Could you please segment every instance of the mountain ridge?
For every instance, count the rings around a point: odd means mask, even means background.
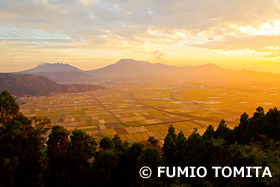
[[[153,64],[149,62],[145,61],[139,61],[132,59],[122,59],[114,63],[101,68],[85,71],[83,71],[77,68],[76,67],[76,71],[68,71],[60,72],[56,71],[52,72],[41,72],[41,73],[28,70],[24,71],[28,73],[35,74],[43,75],[54,81],[59,82],[86,82],[94,80],[107,79],[113,80],[122,79],[172,79],[195,80],[200,81],[209,80],[218,81],[216,80],[231,81],[259,81],[275,79],[280,80],[280,74],[247,70],[237,70],[225,69],[218,66],[213,63],[208,63],[203,65],[193,66],[187,66],[181,67],[158,63]],[[61,66],[61,63],[57,63],[52,67],[57,66]],[[74,66],[68,65],[72,67],[75,68]]]

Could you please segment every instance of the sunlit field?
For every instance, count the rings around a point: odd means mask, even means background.
[[[276,84],[265,85],[260,83],[240,84],[231,85],[224,83],[175,81],[165,82],[155,82],[145,85],[141,84],[127,85],[123,82],[117,83],[102,91],[95,91],[80,93],[56,94],[45,97],[39,97],[17,98],[20,105],[21,112],[28,117],[36,116],[49,118],[53,125],[60,125],[71,131],[75,129],[80,129],[97,138],[105,136],[112,137],[117,134],[123,139],[131,142],[144,141],[150,136],[154,136],[162,142],[167,133],[169,125],[173,124],[177,133],[182,130],[186,136],[190,135],[196,127],[201,135],[209,124],[213,125],[215,129],[223,118],[230,128],[234,128],[239,122],[240,115],[245,112],[251,116],[257,107],[261,106],[266,110],[275,106],[277,107],[280,102],[280,96],[278,95],[280,87],[275,86]]]

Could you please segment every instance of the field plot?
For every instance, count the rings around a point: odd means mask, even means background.
[[[100,133],[99,123],[100,124],[114,123],[116,124],[118,123],[96,100],[91,93],[82,93],[78,94],[77,93],[73,94],[58,94],[48,97],[37,98],[34,103],[34,99],[26,100],[24,102],[29,103],[21,106],[22,112],[30,117],[35,115],[39,117],[46,117],[50,119],[53,125],[60,125],[71,131],[75,129],[80,129],[86,132],[91,135]],[[31,102],[33,104],[28,104]]]
[[[211,102],[207,102],[207,106],[203,103],[193,100],[189,100],[186,96],[182,96],[177,98],[177,93],[182,92],[177,90],[175,91],[170,89],[169,91],[172,96],[169,100],[164,100],[160,99],[155,101],[152,97],[147,99],[146,93],[140,90],[135,91],[133,95],[136,100],[160,111],[168,113],[169,115],[173,115],[173,118],[177,118],[184,117],[188,119],[202,120],[217,123],[223,119],[229,122],[234,126],[236,125],[239,119],[239,116],[232,113],[227,112],[219,110],[214,107],[210,108],[212,104]],[[162,92],[162,90],[155,90],[152,92]],[[219,101],[213,102],[215,105]],[[164,90],[165,94],[168,91]],[[175,92],[176,94],[174,94],[171,92]],[[150,93],[149,95],[155,95]]]
[[[23,114],[29,117],[36,116],[49,118],[53,125],[60,125],[71,131],[75,129],[80,129],[95,137],[106,136],[113,137],[116,133],[124,140],[133,142],[138,141],[146,141],[149,136],[153,136],[162,142],[167,133],[169,125],[173,124],[177,133],[182,130],[187,137],[197,128],[199,133],[203,134],[208,125],[212,125],[216,128],[221,120],[224,119],[227,125],[232,128],[238,124],[240,115],[245,112],[251,116],[257,107],[261,106],[266,110],[275,106],[280,102],[280,87],[273,85],[266,86],[262,85],[233,85],[213,84],[186,82],[165,83],[163,82],[144,86],[117,84],[110,88],[102,91],[96,91],[80,93],[57,94],[46,97],[41,97],[19,98],[20,107]]]
[[[96,97],[104,106],[106,108],[125,126],[141,126],[157,124],[167,123],[187,120],[187,118],[183,116],[181,117],[175,116],[155,109],[137,102],[131,98],[131,91],[121,92],[112,94],[113,91],[108,90],[102,93],[96,94]]]

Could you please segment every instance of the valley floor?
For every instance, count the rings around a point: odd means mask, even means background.
[[[38,97],[18,98],[17,102],[20,104],[21,112],[28,117],[36,116],[49,118],[53,125],[60,125],[71,131],[76,128],[80,129],[97,138],[104,136],[113,137],[116,133],[124,140],[133,142],[140,141],[146,141],[149,136],[153,136],[162,142],[167,133],[169,125],[173,124],[177,133],[181,130],[188,137],[196,127],[201,135],[210,124],[216,127],[223,118],[229,127],[233,128],[238,124],[240,115],[245,112],[251,116],[258,106],[262,106],[265,110],[272,107],[277,106],[280,100],[279,92],[280,88],[272,84],[268,86],[260,84],[249,85],[241,84],[231,85],[223,83],[175,81],[173,82],[155,82],[150,83],[132,84],[120,83],[111,85],[106,89],[102,91],[94,91],[79,93],[56,94],[45,97]]]

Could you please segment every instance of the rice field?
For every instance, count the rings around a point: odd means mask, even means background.
[[[235,86],[200,83],[186,82],[175,82],[172,86],[161,83],[143,86],[118,84],[105,90],[80,93],[54,94],[54,95],[41,97],[17,98],[21,112],[28,117],[36,116],[49,118],[53,125],[60,125],[71,131],[75,129],[80,129],[94,136],[107,136],[111,137],[117,134],[123,139],[131,142],[140,141],[145,141],[149,136],[153,136],[162,141],[166,135],[169,125],[173,124],[177,133],[182,130],[187,137],[192,133],[194,128],[197,128],[199,133],[203,134],[207,126],[211,124],[216,128],[221,120],[224,119],[227,125],[232,128],[238,124],[240,115],[245,112],[252,115],[256,108],[261,105],[266,110],[280,104],[280,96],[278,95],[280,88],[273,85],[268,86],[265,88],[261,85],[246,86],[234,85]]]

